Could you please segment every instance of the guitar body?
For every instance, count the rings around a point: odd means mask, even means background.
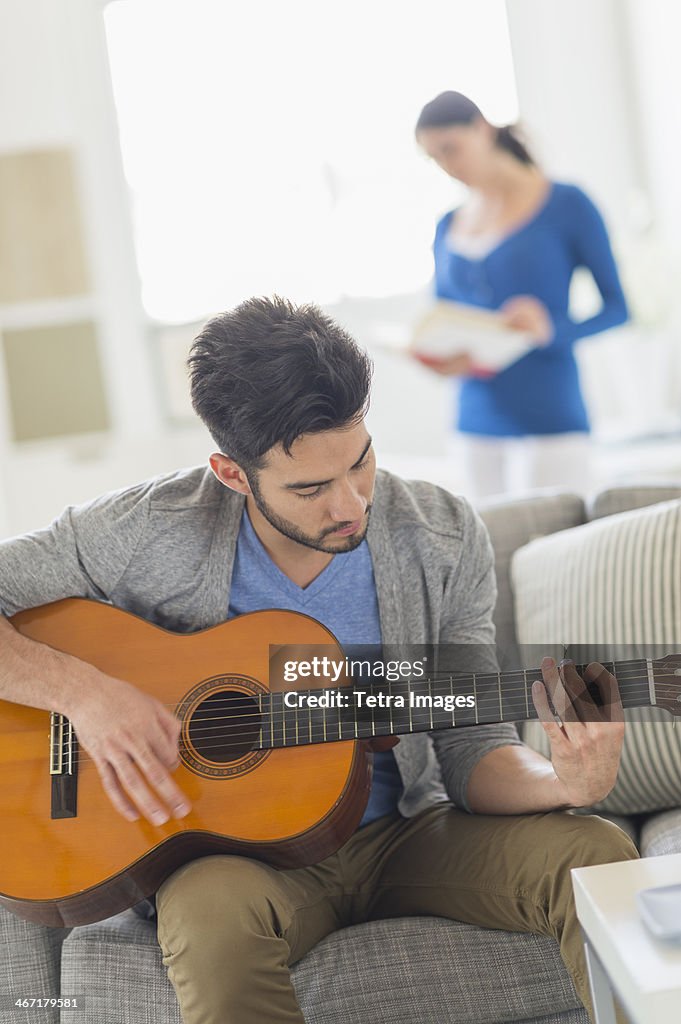
[[[157,827],[143,819],[130,823],[115,811],[101,786],[95,765],[83,749],[72,749],[77,773],[64,790],[54,791],[64,780],[55,779],[55,728],[49,712],[0,701],[0,820],[6,838],[0,871],[0,902],[22,917],[53,926],[82,924],[110,916],[152,894],[166,877],[187,861],[216,852],[253,857],[284,868],[314,863],[333,853],[356,829],[368,798],[370,782],[369,756],[363,743],[350,740],[284,748],[258,749],[258,697],[295,688],[270,672],[271,644],[291,651],[293,645],[324,644],[342,654],[332,634],[315,620],[293,612],[265,611],[245,615],[199,633],[184,635],[169,633],[129,613],[96,602],[70,599],[18,614],[10,621],[22,634],[91,663],[113,677],[123,678],[170,707],[184,723],[180,747],[182,762],[173,777],[193,803],[189,816]],[[234,718],[230,739],[219,746],[210,722],[225,718],[225,710]],[[305,679],[305,689],[315,688],[315,679]]]

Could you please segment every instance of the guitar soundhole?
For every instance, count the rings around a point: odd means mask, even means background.
[[[181,759],[188,769],[203,778],[212,780],[235,779],[255,769],[272,751],[262,745],[260,703],[269,693],[258,680],[244,675],[220,675],[201,680],[185,696],[177,711],[182,727],[179,746]]]
[[[205,761],[223,765],[240,760],[255,749],[259,741],[261,720],[257,702],[252,696],[239,691],[222,689],[215,691],[205,697],[191,715],[187,731],[192,748]]]

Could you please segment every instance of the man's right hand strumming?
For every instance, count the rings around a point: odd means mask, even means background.
[[[80,746],[93,758],[105,790],[116,810],[130,821],[135,821],[142,815],[155,825],[164,824],[171,817],[182,818],[191,810],[191,804],[169,774],[179,766],[178,742],[180,733],[180,721],[161,702],[143,693],[130,684],[92,669],[94,678],[80,681],[69,703],[67,714],[75,730]]]
[[[23,636],[0,614],[0,699],[65,714],[71,722],[83,751],[93,759],[105,790],[115,809],[131,822],[142,815],[155,825],[162,825],[171,817],[182,818],[192,809],[189,800],[169,775],[179,764],[178,746],[180,723],[167,707],[127,682],[108,676],[87,663]]]

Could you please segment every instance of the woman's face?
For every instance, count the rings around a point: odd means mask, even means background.
[[[417,142],[430,157],[450,176],[469,186],[474,187],[489,177],[495,144],[496,130],[481,117],[469,124],[422,129],[417,132]]]

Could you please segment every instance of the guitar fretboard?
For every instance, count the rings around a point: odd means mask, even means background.
[[[541,678],[541,670],[517,670],[497,673],[452,675],[428,679],[413,679],[390,682],[380,679],[343,687],[289,691],[262,696],[258,700],[261,727],[258,748],[269,748],[396,735],[504,722],[515,722],[538,719],[531,695],[532,682]],[[604,663],[604,667],[617,678],[623,706],[627,708],[655,704],[655,685],[659,683],[659,674],[651,660]],[[590,684],[590,694],[599,702],[598,691]],[[577,666],[581,676],[585,667]]]

